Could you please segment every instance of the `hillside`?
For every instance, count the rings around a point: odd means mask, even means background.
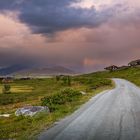
[[[131,67],[127,69],[118,70],[110,72],[109,71],[105,71],[97,72],[89,74],[84,75],[84,77],[91,77],[106,78],[120,78],[128,80],[134,83],[139,86],[140,86],[140,67]]]
[[[19,71],[29,68],[26,66],[20,65],[16,64],[18,65],[13,65],[3,68],[0,69],[0,75],[3,76],[11,74],[16,72]]]
[[[71,74],[75,74],[75,72],[67,68],[60,66],[53,66],[55,67],[51,67],[39,68],[29,69],[21,71],[15,73],[16,75],[29,76],[27,75],[34,76],[39,76],[54,75],[64,75]]]
[[[44,129],[44,128],[52,126],[53,123],[63,118],[76,110],[80,106],[94,96],[102,91],[115,87],[114,86],[109,78],[121,78],[126,79],[140,86],[140,68],[127,68],[129,69],[117,70],[112,72],[104,71],[87,74],[76,76],[71,77],[71,84],[66,84],[64,76],[58,80],[55,77],[51,78],[38,79],[38,78],[26,80],[16,79],[10,84],[11,88],[11,93],[7,95],[8,94],[2,94],[3,83],[0,84],[0,109],[2,113],[11,114],[10,118],[5,118],[0,120],[1,127],[0,128],[0,138],[5,139],[8,137],[12,139],[31,139],[37,136],[35,135]],[[54,109],[50,114],[43,113],[39,115],[32,118],[21,117],[17,117],[14,115],[16,110],[17,109],[26,105],[42,105],[42,103]],[[64,91],[67,91],[71,93],[71,91],[77,92],[81,91],[87,94],[85,94],[77,97],[73,97],[66,101],[60,104],[63,98]],[[49,106],[47,99],[48,98],[51,102],[53,98],[55,102]],[[46,71],[44,70],[38,70],[41,71]]]

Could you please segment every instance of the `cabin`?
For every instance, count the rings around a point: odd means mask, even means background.
[[[140,65],[140,59],[139,60],[131,61],[129,64],[128,62],[128,66],[134,67]]]
[[[103,69],[106,69],[104,70],[114,71],[119,69],[120,68],[114,65],[112,65]]]
[[[2,79],[2,83],[6,84],[11,83],[13,83],[14,79],[11,77],[7,77]]]

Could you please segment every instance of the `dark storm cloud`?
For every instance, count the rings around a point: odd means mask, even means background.
[[[22,50],[17,48],[10,49],[6,48],[0,48],[0,67],[13,65],[18,64],[24,64],[25,66],[34,65],[35,65],[35,61],[36,63],[38,59],[37,58],[26,53]]]
[[[107,20],[107,19],[111,14],[111,10],[109,11],[106,10],[102,12],[97,12],[94,7],[89,9],[83,8],[78,8],[70,7],[70,3],[81,1],[79,0],[60,0],[62,1],[56,0],[3,0],[5,1],[0,1],[0,7],[1,11],[6,10],[12,10],[19,11],[19,19],[30,27],[34,33],[40,33],[45,34],[54,33],[58,31],[61,31],[72,28],[89,27],[95,27]]]
[[[78,8],[70,7],[69,5],[74,2],[77,2],[77,0],[0,0],[0,20],[0,67],[16,64],[33,65],[35,64],[44,66],[49,65],[60,65],[80,69],[78,70],[84,71],[84,68],[90,68],[86,70],[93,70],[102,69],[106,66],[113,64],[118,65],[123,65],[134,59],[138,59],[140,50],[140,38],[139,40],[140,32],[140,21],[139,10],[128,8],[127,4],[123,5],[118,4],[116,5],[111,4],[107,7],[103,7],[101,10],[97,10],[94,8],[85,9],[87,8]],[[14,11],[18,16],[18,20],[12,18],[8,15],[9,11]],[[48,34],[53,36],[51,39],[47,36],[41,36]],[[30,28],[35,34],[30,32]],[[85,28],[79,28],[81,27],[87,27]]]

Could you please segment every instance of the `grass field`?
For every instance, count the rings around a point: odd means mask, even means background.
[[[10,84],[11,88],[11,93],[9,94],[4,94],[0,91],[0,114],[10,114],[12,115],[8,118],[0,118],[0,139],[16,138],[17,139],[34,139],[34,135],[35,137],[39,132],[45,128],[47,128],[56,121],[71,113],[90,98],[99,92],[107,88],[111,87],[111,81],[103,78],[97,79],[99,78],[91,78],[80,76],[76,77],[71,78],[71,85],[66,85],[63,80],[61,80],[57,81],[56,78],[41,79],[23,80],[16,80],[12,83]],[[87,94],[83,96],[79,96],[69,101],[70,100],[67,101],[63,104],[55,104],[56,110],[48,114],[46,113],[42,113],[32,118],[30,117],[22,117],[24,116],[16,117],[14,114],[16,110],[17,109],[24,106],[29,105],[42,105],[42,103],[41,99],[45,97],[51,97],[56,95],[56,94],[61,91],[68,88],[78,91],[83,91],[87,93]],[[2,89],[2,82],[0,85],[0,89]]]
[[[56,81],[56,78],[39,79],[23,80],[16,80],[11,84],[11,94],[4,94],[0,91],[0,114],[11,114],[10,118],[0,118],[0,139],[4,139],[15,138],[21,140],[26,140],[30,139],[31,140],[36,138],[37,134],[45,128],[49,128],[54,122],[70,114],[80,107],[84,103],[90,99],[91,97],[104,90],[110,88],[114,86],[110,78],[121,78],[126,79],[140,86],[140,68],[128,68],[130,69],[116,71],[114,72],[109,72],[105,71],[103,72],[99,72],[77,76],[71,78],[71,84],[69,85],[65,84],[63,80]],[[63,90],[69,88],[76,92],[83,91],[87,93],[86,95],[77,96],[66,100],[60,104],[54,103],[55,107],[54,111],[50,113],[41,113],[33,117],[22,117],[24,116],[17,117],[13,114],[17,109],[26,105],[42,105],[42,98],[46,97],[47,98],[54,98],[60,96]],[[2,82],[0,85],[0,89],[2,89]]]
[[[104,78],[120,78],[128,80],[134,83],[139,86],[140,86],[140,67],[135,67],[133,68],[134,67],[122,70],[118,70],[113,72],[110,72],[106,71],[93,73],[86,75],[88,76],[92,77],[90,76],[96,77],[94,76],[101,78],[99,77]]]

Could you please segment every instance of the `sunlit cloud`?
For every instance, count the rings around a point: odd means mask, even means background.
[[[99,9],[103,7],[101,6],[107,6],[113,3],[113,0],[103,0],[105,1],[101,0],[80,0],[82,1],[78,1],[71,4],[70,6],[77,8],[80,8],[78,7],[83,8],[90,8],[94,7],[98,10],[101,10]]]
[[[85,0],[77,2],[71,4],[70,6],[72,7],[79,8],[91,8],[95,6],[94,4],[96,4],[92,1],[94,0]]]

